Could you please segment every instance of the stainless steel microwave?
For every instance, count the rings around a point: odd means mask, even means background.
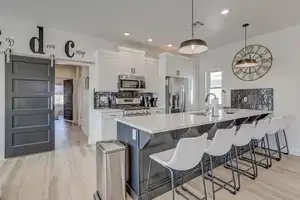
[[[118,85],[119,91],[142,91],[146,89],[145,77],[144,76],[126,75],[119,75],[119,80]]]

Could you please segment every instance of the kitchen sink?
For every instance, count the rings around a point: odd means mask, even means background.
[[[192,113],[187,113],[193,115],[207,116],[209,114],[205,112],[194,112]]]

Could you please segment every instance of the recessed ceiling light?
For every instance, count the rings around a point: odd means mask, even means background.
[[[172,47],[172,44],[168,44],[168,47]]]
[[[229,10],[227,9],[225,9],[221,11],[221,14],[225,15],[229,13]]]
[[[154,40],[150,38],[149,37],[148,42],[152,42]]]
[[[126,32],[123,34],[126,36],[130,36],[130,33]]]

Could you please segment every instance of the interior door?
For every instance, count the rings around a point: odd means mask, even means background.
[[[73,81],[71,78],[70,80],[66,80],[62,81],[64,82],[64,119],[67,120],[73,121]]]
[[[5,142],[5,158],[47,151],[54,150],[55,146],[54,109],[54,105],[53,101],[54,95],[55,73],[55,64],[51,65],[51,60],[49,59],[34,58],[12,55],[9,63],[6,62],[5,68],[6,92],[6,101]]]

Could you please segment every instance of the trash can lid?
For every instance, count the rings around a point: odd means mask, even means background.
[[[104,153],[106,154],[115,152],[122,151],[126,149],[125,145],[118,141],[100,141],[102,142],[97,142],[97,147],[99,147],[103,152]]]

